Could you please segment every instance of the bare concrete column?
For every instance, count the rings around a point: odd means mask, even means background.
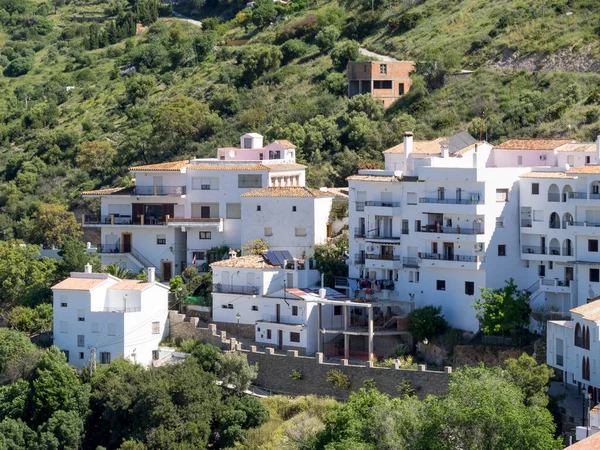
[[[373,308],[371,305],[368,309],[368,350],[369,354],[368,357],[369,362],[373,361],[372,360],[373,352]]]
[[[318,302],[317,314],[318,324],[317,335],[318,333],[317,340],[317,350],[318,354],[323,352],[323,348],[321,332],[322,326],[322,304]]]

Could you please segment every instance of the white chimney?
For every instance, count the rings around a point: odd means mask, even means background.
[[[473,168],[477,168],[478,166],[478,155],[477,151],[474,151],[472,156],[473,162]]]
[[[92,267],[88,262],[84,267],[84,273],[91,274],[92,272]]]
[[[405,159],[408,160],[409,155],[412,153],[413,149],[413,133],[409,131],[404,133],[404,151]]]
[[[600,135],[598,135],[596,141],[596,164],[600,164]]]
[[[441,146],[441,157],[444,158],[449,158],[449,147],[447,143],[442,143]]]
[[[319,291],[319,298],[324,299],[326,298],[326,292],[327,292],[325,288],[320,288]]]
[[[146,280],[150,283],[154,283],[155,281],[155,268],[153,267],[149,267],[147,270],[147,276],[148,280]]]

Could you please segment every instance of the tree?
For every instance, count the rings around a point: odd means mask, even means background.
[[[250,21],[250,17],[245,13],[243,11],[239,11],[236,15],[234,19],[237,26],[242,27],[246,30]]]
[[[134,74],[127,77],[125,84],[125,93],[127,101],[131,104],[136,104],[139,99],[144,99],[148,97],[156,86],[156,79],[151,75]]]
[[[71,272],[83,272],[86,264],[91,264],[93,272],[99,272],[102,270],[100,257],[94,253],[89,253],[85,244],[79,240],[71,237],[67,237],[63,240],[63,244],[58,254],[62,258],[58,263],[58,268],[57,275],[62,278],[68,277]]]
[[[311,258],[315,260],[316,266],[320,273],[324,275],[324,281],[327,286],[333,287],[335,284],[335,276],[346,276],[348,268],[345,259],[345,252],[348,247],[347,236],[336,239],[334,242],[329,242],[325,244],[318,244],[313,246],[314,253]]]
[[[33,67],[33,59],[26,57],[21,57],[13,60],[4,70],[4,75],[8,77],[18,77],[24,75],[30,71]]]
[[[351,98],[348,103],[348,112],[350,113],[354,112],[359,113],[361,112],[365,113],[370,120],[378,120],[383,117],[385,110],[382,101],[369,93],[365,94],[357,95]]]
[[[328,51],[334,48],[335,44],[339,39],[341,33],[338,27],[334,25],[328,25],[319,31],[315,38],[316,43],[321,51]]]
[[[23,333],[5,328],[0,330],[0,384],[9,383],[14,382],[20,378],[28,378],[35,367],[41,355],[41,350],[31,342],[31,340]],[[2,409],[0,409],[0,418],[8,414]],[[0,395],[0,398],[5,400],[10,396]],[[10,417],[18,417],[15,414]]]
[[[345,71],[349,61],[353,61],[357,59],[359,55],[359,44],[355,41],[351,40],[347,40],[337,44],[333,49],[330,54],[334,67],[339,71]]]
[[[29,230],[29,241],[35,243],[39,243],[46,247],[59,246],[60,248],[67,237],[77,238],[83,235],[81,225],[77,222],[73,213],[67,210],[65,206],[57,204],[47,204],[43,203],[33,215],[30,229]]]
[[[476,311],[476,317],[480,322],[482,331],[486,334],[491,334],[504,332],[513,329],[525,328],[529,323],[529,317],[531,310],[529,304],[529,292],[519,290],[513,279],[511,278],[504,287],[499,289],[481,288],[481,299],[476,299],[473,306]]]
[[[535,406],[546,407],[549,401],[547,394],[550,379],[554,377],[554,370],[543,364],[538,364],[534,358],[524,352],[518,359],[510,358],[505,361],[505,373],[512,384],[519,387],[525,397],[525,404],[528,406]]]
[[[80,168],[89,172],[95,171],[98,172],[102,172],[111,166],[113,159],[117,152],[109,141],[87,141],[80,144],[80,150],[76,158],[77,163]]]
[[[102,271],[116,277],[120,279],[135,279],[136,275],[128,269],[122,267],[117,264],[113,263],[106,266],[102,269]]]
[[[430,305],[429,305],[415,309],[408,314],[407,319],[407,327],[415,340],[420,341],[427,337],[430,339],[443,333],[448,329],[448,323],[441,314],[441,306],[437,307]]]
[[[32,336],[52,330],[53,322],[53,306],[50,304],[39,304],[33,308],[21,306],[16,306],[11,310],[9,318],[9,325],[16,330],[25,332]]]
[[[263,255],[269,249],[269,245],[268,241],[259,238],[248,241],[242,248],[244,253],[252,255]]]
[[[253,45],[245,48],[245,50],[238,55],[238,60],[241,64],[243,69],[241,79],[244,84],[251,86],[260,76],[278,68],[283,56],[279,47],[272,45]]]
[[[299,39],[290,39],[281,45],[281,49],[283,57],[283,62],[285,63],[289,62],[294,59],[305,55],[308,50],[308,45],[303,41]]]
[[[221,354],[216,364],[217,373],[225,385],[232,385],[235,391],[240,394],[249,388],[250,384],[258,376],[258,365],[249,365],[246,354],[239,352],[227,352]]]
[[[264,28],[273,22],[277,16],[277,11],[274,4],[271,0],[256,0],[253,8],[252,9],[251,21],[257,28],[262,29]]]

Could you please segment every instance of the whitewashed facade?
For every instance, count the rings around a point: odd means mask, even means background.
[[[108,274],[91,272],[91,266],[87,265],[84,273],[72,273],[69,278],[53,286],[54,328],[54,344],[67,355],[68,362],[78,368],[91,365],[94,358],[99,364],[105,364],[121,356],[145,366],[150,365],[158,356],[158,344],[169,335],[168,310],[168,287],[154,281],[153,267],[149,271],[148,282],[132,280],[121,280]]]

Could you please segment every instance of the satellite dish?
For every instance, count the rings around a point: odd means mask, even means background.
[[[235,158],[235,150],[230,150],[229,153],[229,157],[233,158],[234,156]]]

